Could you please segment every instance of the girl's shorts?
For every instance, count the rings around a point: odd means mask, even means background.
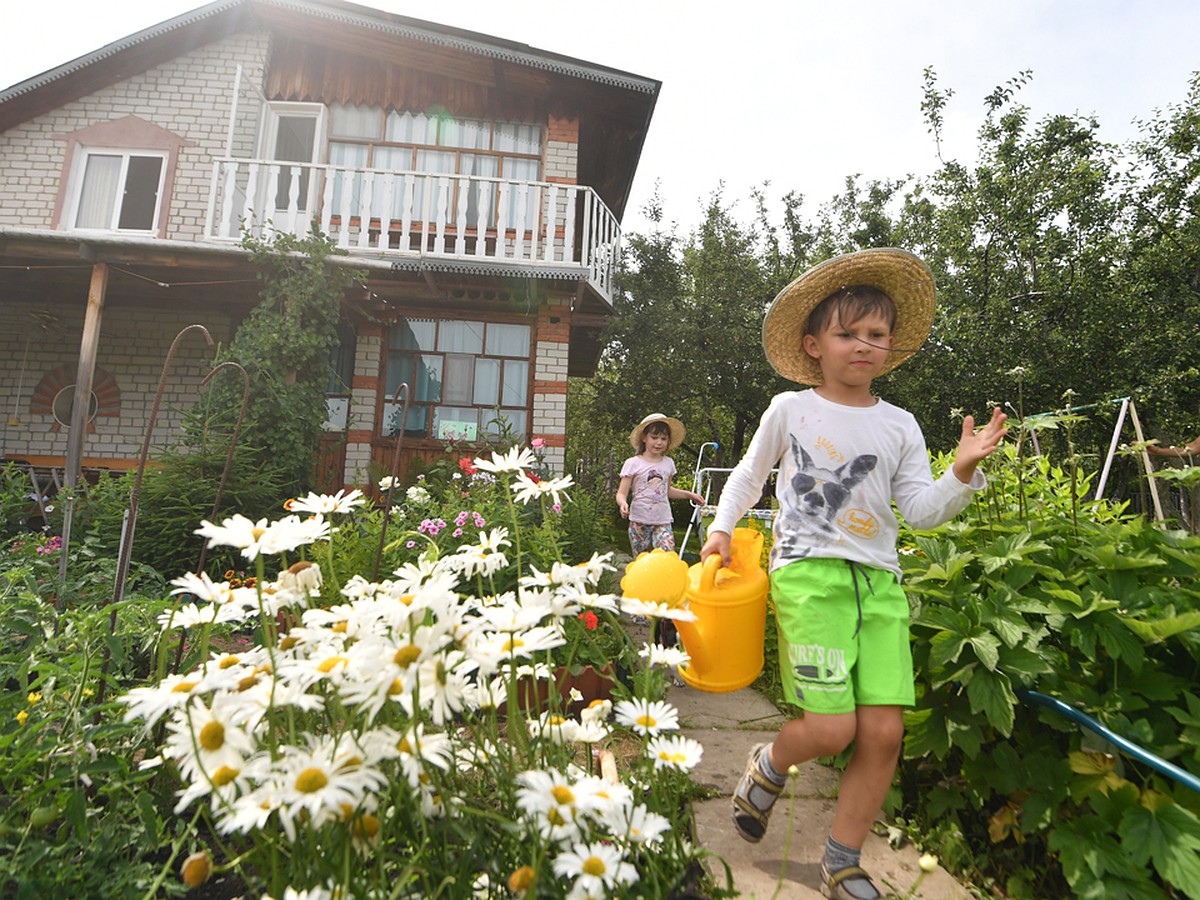
[[[841,559],[817,559],[795,561],[773,571],[770,578],[778,626],[779,654],[783,691],[788,701],[809,712],[824,714],[850,713],[862,705],[915,705],[914,678],[909,639],[909,605],[894,573]]]
[[[662,549],[669,552],[674,552],[675,546],[673,527],[669,524],[658,524],[654,525],[634,522],[630,521],[628,530],[632,552],[635,558],[641,553],[656,549]]]

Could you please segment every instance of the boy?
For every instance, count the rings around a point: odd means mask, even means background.
[[[827,897],[872,900],[881,895],[859,864],[862,845],[891,785],[903,737],[902,710],[916,701],[908,632],[909,606],[898,584],[897,527],[892,502],[914,527],[930,528],[956,515],[985,484],[976,464],[995,450],[1006,433],[999,409],[978,433],[967,415],[953,466],[936,482],[932,479],[924,438],[912,415],[871,395],[871,380],[911,357],[925,340],[932,323],[936,296],[932,274],[919,258],[897,249],[871,249],[828,260],[805,273],[776,296],[762,324],[766,358],[782,376],[814,388],[776,395],[765,412],[745,456],[729,478],[700,556],[719,553],[728,565],[731,529],[755,500],[770,470],[778,464],[778,505],[771,556],[771,588],[776,607],[784,695],[805,713],[784,725],[772,743],[755,746],[733,797],[734,824],[743,839],[760,841],[790,766],[855,746],[840,787],[833,827],[822,860],[822,891]]]

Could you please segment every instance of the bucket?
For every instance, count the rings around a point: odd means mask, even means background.
[[[731,567],[722,569],[719,555],[711,555],[703,562],[691,566],[688,571],[689,584],[685,595],[690,609],[698,618],[693,622],[676,622],[677,629],[691,662],[678,668],[679,675],[689,686],[712,693],[731,692],[748,686],[757,678],[763,667],[766,612],[769,578],[760,565],[763,533],[751,528],[735,528],[731,544]]]

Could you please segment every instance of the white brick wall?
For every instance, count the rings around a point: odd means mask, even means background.
[[[234,139],[234,155],[251,156],[255,150],[260,108],[258,93],[267,52],[267,36],[240,34],[210,45],[117,84],[102,89],[0,134],[0,226],[50,229],[67,148],[66,136],[83,128],[133,115],[173,133],[190,143],[179,152],[167,237],[194,241],[201,236],[208,197],[212,160],[225,154],[232,94],[239,62],[243,65],[242,87]]]
[[[113,376],[121,392],[120,417],[96,417],[84,445],[85,457],[138,458],[166,353],[179,330],[197,321],[207,327],[216,341],[227,341],[232,327],[227,316],[210,311],[198,316],[190,310],[114,308],[104,311],[96,365]],[[0,358],[12,361],[0,369],[0,454],[66,456],[68,429],[54,430],[55,420],[50,413],[34,413],[30,407],[33,391],[45,375],[63,365],[77,366],[84,305],[54,307],[52,311],[58,318],[58,326],[46,333],[29,314],[34,307],[8,303],[0,305]],[[211,352],[199,334],[190,334],[179,344],[164,390],[152,446],[160,450],[178,437],[183,414],[198,400],[201,379],[210,370]]]
[[[573,180],[577,178],[578,145],[574,143],[549,140],[547,144],[544,170],[547,180],[554,178]]]

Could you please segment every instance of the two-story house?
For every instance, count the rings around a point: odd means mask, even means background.
[[[568,376],[593,373],[610,301],[622,217],[659,88],[657,81],[517,43],[334,0],[217,0],[0,92],[0,456],[42,467],[127,467],[137,460],[165,354],[179,330],[196,322],[226,343],[257,298],[255,275],[239,242],[242,227],[307,232],[313,221],[370,274],[345,297],[341,343],[330,366],[325,486],[364,482],[370,462],[390,463],[400,425],[394,397],[401,382],[412,388],[403,437],[406,466],[435,456],[448,438],[479,439],[502,417],[517,435],[544,443],[551,467],[563,465]],[[168,433],[195,399],[213,352],[194,334],[179,342],[155,432]]]

